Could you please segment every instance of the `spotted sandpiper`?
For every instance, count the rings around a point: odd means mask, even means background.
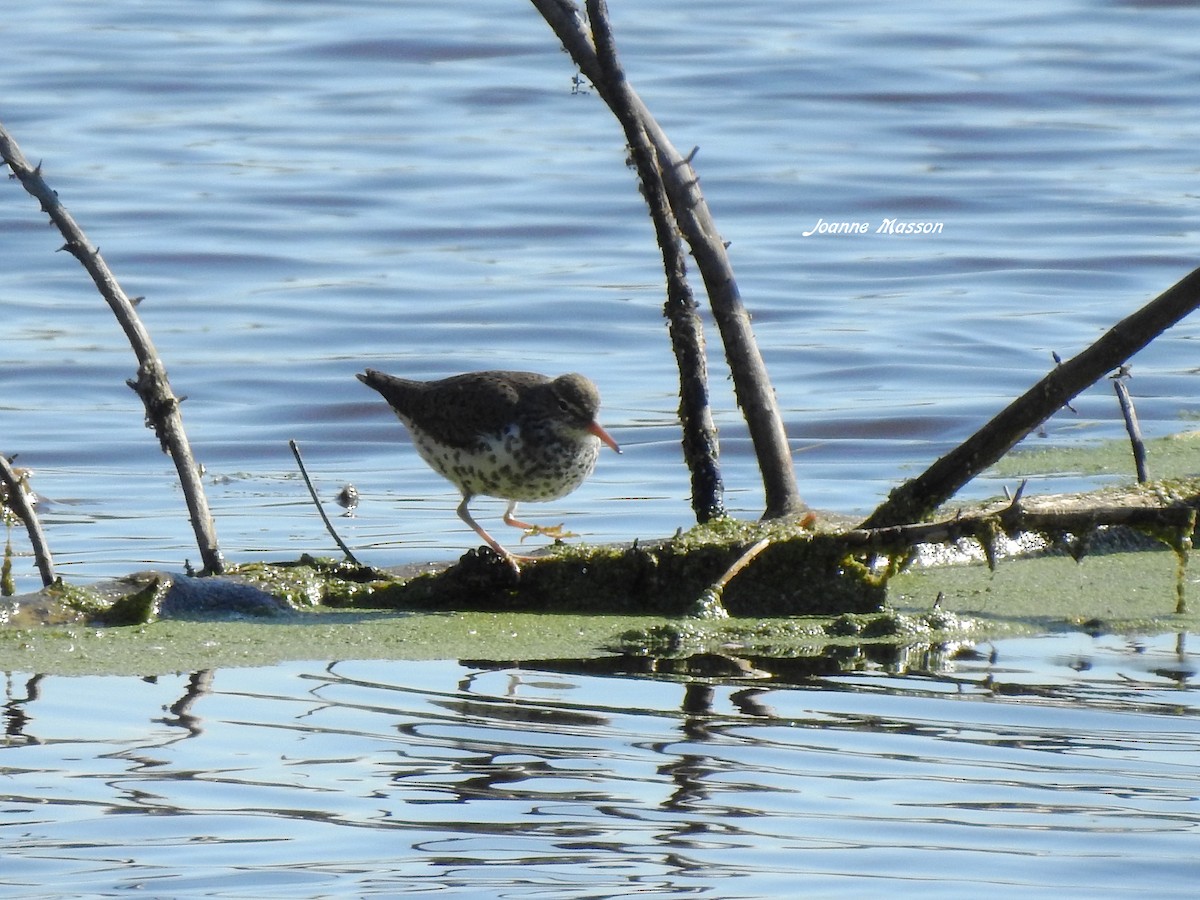
[[[620,447],[596,421],[600,400],[596,386],[582,374],[566,374],[553,379],[533,372],[505,371],[471,372],[434,381],[409,380],[370,369],[356,377],[382,395],[408,429],[419,454],[435,471],[456,485],[464,498],[457,509],[458,516],[515,569],[517,559],[476,522],[468,509],[471,499],[480,494],[508,500],[504,523],[554,536],[557,529],[536,528],[513,517],[518,502],[555,500],[575,490],[593,471],[602,442],[619,453]]]

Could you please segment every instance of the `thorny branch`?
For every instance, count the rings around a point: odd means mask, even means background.
[[[44,179],[40,167],[32,167],[4,126],[0,123],[0,155],[29,194],[35,198],[65,239],[64,248],[83,265],[125,332],[139,363],[137,378],[128,382],[142,400],[147,413],[147,425],[154,430],[164,451],[170,455],[176,467],[205,570],[209,575],[223,572],[223,561],[202,482],[200,470],[193,457],[179,411],[179,401],[170,388],[165,368],[134,306],[99,253]]]

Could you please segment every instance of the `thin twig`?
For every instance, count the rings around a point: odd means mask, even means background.
[[[737,575],[756,557],[770,546],[770,538],[762,538],[742,554],[725,572],[713,586],[718,590],[723,591],[730,581]]]
[[[358,566],[362,565],[349,548],[338,535],[331,521],[325,512],[303,462],[297,442],[289,439],[289,444],[298,465],[301,474],[316,508],[329,533],[350,562]]]
[[[7,505],[25,525],[44,586],[48,587],[54,583],[56,579],[52,558],[37,516],[25,487],[23,478],[19,477],[6,457],[0,454],[0,478],[6,489]]]
[[[1125,381],[1129,376],[1128,366],[1122,366],[1118,372],[1111,376],[1130,440],[1133,454],[1138,483],[1144,484],[1148,482],[1147,453],[1136,411]]]
[[[703,590],[693,605],[690,614],[695,617],[707,619],[726,619],[730,616],[723,603],[723,593],[731,580],[735,577],[772,543],[770,538],[762,538],[747,550],[713,583]]]

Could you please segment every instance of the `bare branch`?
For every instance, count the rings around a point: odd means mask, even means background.
[[[176,467],[206,572],[217,575],[223,571],[223,562],[198,467],[193,458],[179,411],[179,401],[171,391],[164,366],[132,303],[100,255],[42,176],[40,167],[32,167],[5,128],[0,123],[0,154],[29,194],[35,198],[66,240],[64,248],[79,260],[112,310],[131,344],[139,363],[137,378],[129,383],[142,399],[147,415],[147,425],[155,431],[163,450],[171,456]]]
[[[532,0],[580,69],[615,113],[624,103],[640,124],[658,157],[658,165],[673,214],[702,275],[730,368],[737,400],[744,415],[762,475],[766,502],[765,519],[794,514],[806,509],[796,485],[794,467],[775,394],[754,336],[725,248],[699,187],[697,174],[690,163],[695,151],[685,159],[676,149],[635,91],[626,84],[619,96],[610,83],[577,6],[569,0]],[[597,20],[606,19],[602,3],[590,3],[594,28]]]
[[[924,473],[894,489],[889,496],[860,526],[864,528],[879,528],[922,519],[947,500],[976,475],[997,461],[1024,437],[1084,389],[1123,364],[1156,337],[1200,306],[1200,269],[1196,270],[1140,309],[1121,321],[1092,345],[1068,361],[1063,362],[958,447],[929,467]]]

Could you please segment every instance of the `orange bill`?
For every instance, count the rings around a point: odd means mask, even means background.
[[[607,432],[604,428],[594,421],[586,429],[598,438],[605,444],[618,453],[622,452],[619,446],[616,442]]]

